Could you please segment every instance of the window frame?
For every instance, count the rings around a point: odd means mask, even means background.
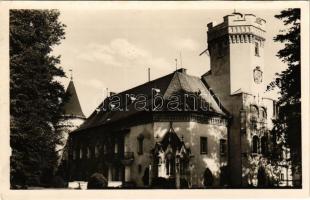
[[[262,136],[264,137],[261,137],[260,141],[261,149],[261,154],[265,156],[267,155],[269,150],[268,149],[268,138],[266,136]]]
[[[144,137],[142,134],[138,136],[137,139],[138,144],[137,147],[137,151],[138,155],[143,155],[144,151]]]
[[[225,139],[220,139],[220,155],[222,156],[226,156],[227,152],[227,140]]]
[[[200,137],[200,154],[202,154],[207,155],[208,153],[208,137]]]
[[[258,136],[256,135],[252,137],[252,153],[255,154],[259,154],[260,148],[260,140]],[[255,146],[254,143],[254,139],[255,139],[257,143],[256,144]],[[256,149],[256,151],[253,150]]]
[[[255,50],[255,56],[259,56],[258,57],[260,56],[259,46],[259,42],[257,41],[254,42]]]

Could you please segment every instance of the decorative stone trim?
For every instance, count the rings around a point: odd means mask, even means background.
[[[163,115],[154,115],[153,119],[155,123],[156,122],[172,122],[170,121],[177,122],[190,122],[192,121],[200,123],[216,125],[223,126],[227,126],[228,124],[228,120],[221,117],[212,116],[208,116],[199,114],[180,115],[174,114],[167,114]]]
[[[229,43],[254,43],[256,41],[260,41],[260,46],[263,47],[264,45],[264,43],[265,39],[261,37],[251,34],[230,34],[229,37]]]

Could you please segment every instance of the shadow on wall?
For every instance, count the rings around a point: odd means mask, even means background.
[[[225,155],[221,155],[220,150],[220,140],[224,138],[227,139],[225,133],[226,127],[208,124],[202,124],[194,122],[186,122],[184,123],[178,122],[173,123],[173,127],[177,135],[180,137],[184,136],[184,142],[189,143],[192,153],[194,157],[190,164],[191,183],[198,186],[209,185],[207,186],[213,185],[228,184],[228,180],[224,180],[225,178],[228,179],[226,174],[228,173],[226,168],[227,164],[227,157],[228,151]],[[158,136],[159,142],[163,137],[169,130],[169,122],[162,122],[155,126],[154,132],[156,138]],[[208,150],[206,154],[202,154],[200,151],[200,136],[206,136],[208,141]],[[205,130],[207,130],[207,134],[205,134]],[[212,178],[212,181],[208,180]]]

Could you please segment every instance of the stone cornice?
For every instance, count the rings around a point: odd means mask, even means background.
[[[230,36],[232,35],[237,36],[250,37],[254,38],[254,37],[260,40],[265,41],[264,34],[265,34],[265,30],[263,30],[258,27],[251,25],[237,25],[235,26],[225,26],[220,29],[212,30],[214,29],[208,31],[208,42],[210,42],[216,39],[218,39],[228,35]],[[250,41],[252,40],[248,40],[246,41]]]
[[[265,39],[261,37],[251,34],[230,34],[229,37],[229,43],[253,43],[258,40],[262,40],[261,45],[263,48],[264,44]]]
[[[171,121],[178,122],[190,122],[192,121],[200,123],[209,124],[214,124],[224,126],[228,126],[228,118],[222,115],[215,113],[208,112],[204,113],[194,112],[182,112],[177,111],[175,112],[146,112],[141,115],[133,116],[129,119],[115,122],[110,124],[105,124],[93,127],[90,127],[84,130],[76,131],[70,133],[70,136],[84,134],[88,135],[91,134],[97,134],[97,133],[101,134],[106,133],[119,132],[119,130],[127,129],[134,126],[151,123],[156,122],[167,122]]]

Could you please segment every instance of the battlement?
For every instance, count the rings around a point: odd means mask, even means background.
[[[264,19],[254,16],[256,15],[250,14],[246,14],[238,13],[234,12],[233,14],[227,15],[223,17],[223,22],[214,26],[212,22],[207,25],[208,29],[208,41],[221,37],[228,34],[231,35],[241,35],[245,38],[250,38],[244,40],[251,41],[251,40],[252,35],[253,36],[257,37],[264,41],[266,19],[265,21]]]

